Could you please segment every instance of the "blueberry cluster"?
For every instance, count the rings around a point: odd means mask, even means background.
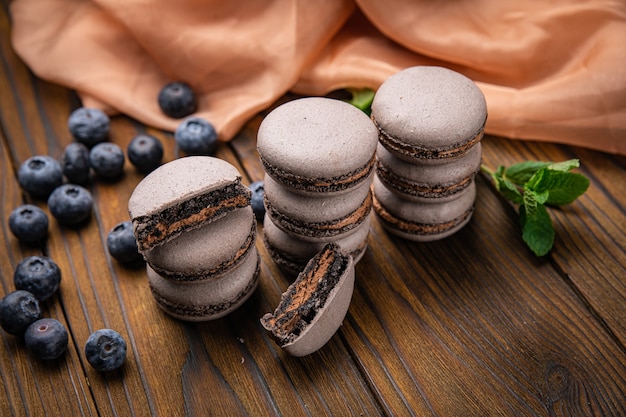
[[[57,292],[61,281],[61,270],[53,260],[44,256],[31,256],[22,260],[17,266],[14,272],[14,283],[16,290],[5,295],[0,301],[0,326],[6,333],[23,338],[25,347],[35,357],[42,360],[53,360],[62,357],[67,350],[69,338],[67,330],[61,322],[53,318],[42,318],[41,303],[46,302]],[[100,371],[110,371],[118,368],[124,363],[126,356],[126,342],[120,334],[110,329],[101,329],[93,333],[88,339],[85,346],[85,355],[89,363],[96,369]]]

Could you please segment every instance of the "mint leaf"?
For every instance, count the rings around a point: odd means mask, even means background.
[[[552,163],[551,162],[533,161],[524,161],[526,162],[517,163],[512,165],[505,170],[504,175],[505,178],[517,185],[522,186],[539,170],[548,166]]]
[[[519,211],[522,230],[522,238],[531,250],[538,256],[544,256],[553,248],[555,234],[551,219],[544,205],[537,205],[532,214],[528,212],[525,205],[521,205]]]
[[[368,88],[360,89],[348,88],[347,91],[353,96],[349,101],[349,103],[360,109],[370,116],[371,113],[371,106],[375,94],[374,90]]]
[[[579,166],[579,159],[572,159],[561,162],[528,161],[511,165],[508,169],[501,165],[495,173],[483,164],[480,170],[487,173],[492,177],[499,192],[508,199],[520,205],[519,212],[523,239],[535,254],[541,257],[550,251],[554,242],[554,231],[551,219],[544,205],[562,205],[571,203],[588,189],[590,182],[585,176],[577,173],[569,172]]]
[[[579,167],[579,160],[577,159],[573,159],[569,160],[557,163],[551,163],[548,167],[549,169],[557,171],[570,171],[574,168]]]
[[[572,203],[589,188],[589,180],[583,175],[576,173],[560,171],[556,171],[549,169],[544,169],[531,185],[529,181],[529,184],[536,193],[547,193],[548,197],[545,203],[549,205],[563,205]]]

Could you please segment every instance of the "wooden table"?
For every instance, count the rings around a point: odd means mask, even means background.
[[[521,241],[516,209],[501,198],[485,175],[477,178],[478,195],[474,217],[466,227],[452,237],[432,243],[413,243],[388,235],[373,218],[367,252],[357,267],[357,282],[350,310],[340,330],[323,349],[305,358],[292,358],[281,351],[261,326],[258,318],[273,309],[289,282],[270,259],[260,239],[256,242],[262,258],[260,285],[248,303],[222,320],[195,324],[172,319],[157,308],[148,288],[144,269],[126,269],[108,256],[105,240],[111,227],[128,218],[127,198],[142,177],[127,162],[123,178],[115,182],[93,181],[90,188],[96,201],[93,216],[85,228],[62,228],[52,219],[49,238],[41,248],[21,245],[10,233],[6,221],[12,209],[31,200],[22,193],[15,179],[18,165],[33,154],[48,154],[58,158],[71,139],[66,124],[69,112],[80,105],[74,93],[36,78],[9,47],[9,20],[5,9],[0,16],[0,151],[1,205],[0,296],[13,290],[13,269],[23,257],[43,253],[59,263],[63,276],[60,292],[44,304],[44,315],[60,320],[70,332],[70,345],[64,358],[46,363],[30,357],[21,339],[0,332],[0,416],[130,416],[235,415],[268,416],[332,415],[549,416],[626,416],[626,158],[572,147],[488,137],[483,142],[484,163],[491,167],[532,159],[557,161],[577,157],[583,162],[580,171],[592,179],[589,191],[571,206],[551,211],[557,235],[554,249],[548,257],[537,259]],[[83,356],[84,343],[91,332],[102,327],[114,328],[126,338],[129,348],[127,362],[120,371],[103,375],[90,367]],[[233,142],[219,147],[218,156],[236,165],[247,183],[262,179],[263,173],[254,142],[262,114],[250,121]],[[111,140],[124,148],[136,133],[152,133],[166,145],[165,162],[176,158],[172,136],[121,116],[112,118]]]

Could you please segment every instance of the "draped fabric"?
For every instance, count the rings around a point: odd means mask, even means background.
[[[485,132],[503,137],[569,144],[626,155],[626,3],[622,0],[546,0],[542,1],[460,0],[248,0],[244,1],[184,0],[15,0],[10,4],[13,48],[38,77],[75,89],[85,106],[101,108],[112,114],[124,113],[144,123],[167,130],[174,130],[181,120],[170,119],[160,112],[156,98],[161,87],[171,81],[186,81],[199,96],[198,115],[214,123],[221,141],[231,140],[248,120],[287,92],[320,96],[341,88],[376,88],[391,74],[413,65],[436,65],[451,68],[473,79],[486,96],[489,114]]]

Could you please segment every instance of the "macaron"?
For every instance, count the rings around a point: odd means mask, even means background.
[[[174,160],[162,165],[148,175],[138,184],[129,198],[128,207],[135,235],[140,252],[145,252],[184,233],[216,220],[233,210],[250,205],[251,192],[241,181],[241,177],[237,169],[226,161],[211,156],[190,156]]]
[[[265,246],[274,262],[285,272],[292,275],[296,275],[303,270],[309,260],[317,254],[328,242],[314,242],[298,238],[283,231],[266,215],[263,225],[263,241]],[[371,222],[371,218],[369,215],[353,232],[332,240],[335,243],[341,247],[343,252],[351,256],[355,264],[358,263],[365,253],[368,246],[368,238]]]
[[[378,140],[378,132],[370,119],[363,111],[344,101],[325,97],[307,97],[294,100],[281,105],[270,112],[261,123],[257,136],[257,149],[264,169],[274,180],[292,189],[294,193],[337,193],[344,192],[359,184],[370,180],[370,174],[374,168],[376,147]]]
[[[354,289],[355,271],[352,257],[343,253],[338,245],[329,243],[309,261],[304,269],[282,295],[280,302],[274,312],[265,314],[260,320],[263,327],[270,332],[278,344],[289,354],[298,357],[308,355],[318,350],[326,344],[336,332],[343,321],[348,310]]]
[[[213,320],[224,316],[238,308],[251,296],[258,284],[260,263],[258,251],[254,248],[245,255],[240,264],[219,275],[212,275],[204,279],[184,282],[172,280],[161,276],[148,265],[146,266],[149,286],[158,306],[168,314],[178,319],[189,321],[204,321]]]
[[[424,163],[418,160],[407,162],[395,156],[379,143],[377,150],[377,159],[376,174],[385,186],[405,199],[420,201],[433,198],[440,202],[450,199],[454,199],[461,192],[469,187],[480,168],[482,156],[481,143],[477,143],[463,155],[438,164]]]
[[[255,246],[256,230],[256,222],[251,206],[234,209],[226,215],[212,222],[181,234],[165,243],[144,252],[144,258],[151,268],[164,277],[175,280],[190,281],[201,279],[214,275],[219,275],[228,270],[237,266]]]
[[[416,159],[438,161],[461,156],[479,142],[483,136],[487,115],[487,107],[483,93],[472,80],[457,72],[446,68],[434,66],[416,66],[404,69],[392,75],[383,82],[376,93],[371,106],[371,117],[379,132],[379,139],[383,146],[397,157],[409,161]]]
[[[371,179],[355,186],[347,192],[336,194],[303,195],[292,192],[290,188],[283,186],[266,174],[265,179],[265,202],[266,212],[273,222],[284,231],[300,239],[314,241],[326,241],[349,233],[355,229],[367,219],[371,210],[371,193],[370,189]]]
[[[403,199],[383,185],[379,179],[375,177],[373,183],[374,194],[373,199],[373,205],[374,211],[385,229],[391,233],[409,240],[423,242],[441,239],[451,235],[467,224],[473,215],[476,192],[475,182],[473,182],[453,200],[439,202],[435,199],[426,200],[420,203]]]

